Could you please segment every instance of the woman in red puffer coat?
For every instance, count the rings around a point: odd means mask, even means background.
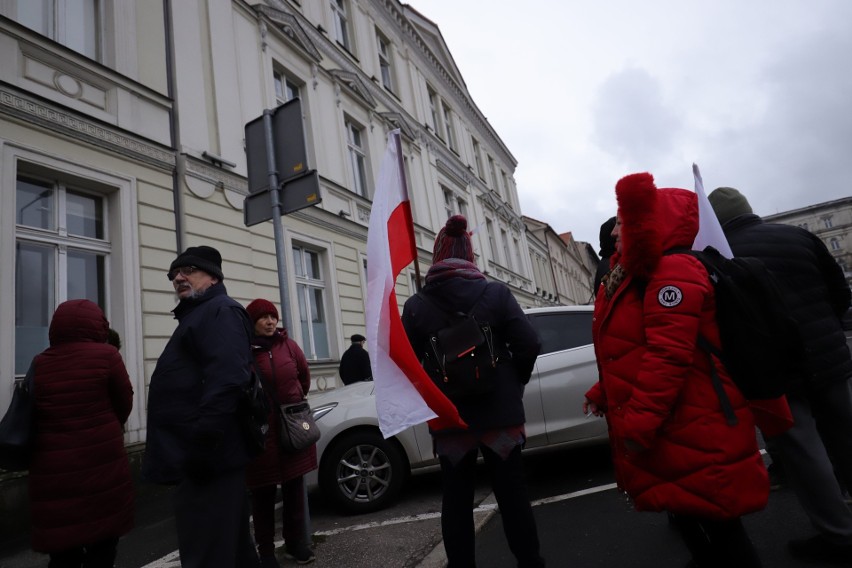
[[[32,546],[35,551],[50,553],[50,567],[98,567],[111,568],[114,564],[118,539],[133,527],[133,489],[128,459],[124,445],[123,426],[132,408],[133,390],[121,356],[114,346],[107,344],[108,323],[99,307],[89,300],[70,300],[59,305],[53,315],[49,330],[50,347],[34,358],[35,440],[29,475],[29,494],[32,518]]]
[[[650,173],[629,175],[617,183],[618,219],[614,233],[617,249],[611,268],[596,294],[593,332],[601,380],[588,393],[584,410],[607,416],[618,486],[628,494],[639,511],[667,511],[673,513],[696,566],[759,567],[760,562],[739,517],[765,507],[769,490],[768,477],[757,446],[754,421],[746,402],[718,359],[713,359],[739,423],[728,425],[711,380],[709,355],[696,345],[699,333],[717,347],[721,344],[716,323],[714,290],[706,271],[698,259],[685,254],[662,254],[672,249],[691,249],[698,229],[697,194],[683,189],[657,189]]]
[[[278,443],[280,423],[274,409],[275,404],[295,403],[304,400],[310,387],[310,374],[306,358],[301,348],[289,337],[285,329],[277,329],[279,314],[273,303],[263,299],[255,299],[246,308],[254,327],[252,346],[257,367],[266,389],[274,388],[275,397],[269,401],[273,409],[269,417],[270,428],[267,434],[264,452],[250,463],[247,469],[247,483],[251,492],[255,537],[262,568],[277,568],[279,564],[274,554],[275,521],[274,516],[275,500],[278,484],[282,489],[282,535],[285,541],[284,556],[302,564],[311,563],[315,558],[307,531],[307,504],[302,476],[317,468],[316,445],[293,453],[284,453]]]

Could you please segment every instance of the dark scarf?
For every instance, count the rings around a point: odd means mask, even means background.
[[[252,348],[256,350],[269,351],[278,341],[287,341],[287,332],[284,328],[279,328],[270,336],[261,336],[254,334],[251,340]]]
[[[474,263],[462,259],[454,258],[448,258],[430,266],[425,278],[426,284],[436,284],[455,277],[458,277],[470,280],[485,279],[485,275],[480,272]]]

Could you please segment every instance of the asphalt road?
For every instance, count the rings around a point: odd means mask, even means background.
[[[613,566],[628,568],[684,567],[689,556],[664,514],[635,513],[627,500],[614,489],[608,448],[592,448],[527,456],[526,469],[544,554],[549,567],[586,568]],[[445,564],[440,533],[440,479],[436,472],[413,476],[401,502],[384,511],[361,516],[340,516],[317,492],[310,493],[312,521],[317,562],[312,566],[342,568],[443,568]],[[147,488],[137,505],[137,527],[120,542],[118,566],[122,568],[173,568],[178,564],[168,488]],[[746,519],[747,526],[768,568],[806,567],[788,557],[785,550],[786,539],[810,536],[809,523],[788,490],[772,493],[769,508]],[[486,568],[515,567],[502,534],[502,523],[483,473],[477,493],[477,521],[482,524],[477,540],[478,566]],[[26,551],[0,559],[0,568],[30,568],[46,566],[46,557]],[[296,566],[292,562],[282,559],[282,566]]]

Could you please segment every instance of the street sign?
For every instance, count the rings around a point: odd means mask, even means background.
[[[316,204],[321,202],[320,188],[317,170],[311,170],[305,174],[285,181],[279,193],[281,201],[281,214],[285,215]],[[268,188],[245,197],[244,208],[244,222],[247,227],[273,219],[272,210],[271,193]]]
[[[272,138],[279,182],[285,182],[291,178],[304,175],[308,170],[301,102],[299,98],[294,98],[278,106],[272,113]],[[267,159],[266,136],[262,116],[246,124],[245,130],[249,194],[255,194],[269,189],[269,171]]]

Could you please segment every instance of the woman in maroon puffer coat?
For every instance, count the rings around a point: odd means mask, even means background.
[[[50,553],[50,567],[110,567],[114,564],[118,539],[133,527],[133,489],[129,465],[124,443],[123,428],[132,408],[133,390],[121,356],[114,346],[107,344],[108,323],[101,309],[90,300],[71,300],[60,304],[54,313],[49,330],[50,347],[34,358],[35,442],[29,473],[29,494],[32,518],[32,546],[35,551]]]
[[[283,503],[282,510],[282,535],[285,541],[284,556],[302,564],[312,562],[315,558],[307,532],[306,513],[307,505],[302,476],[317,468],[316,445],[294,453],[284,453],[278,443],[280,424],[274,408],[275,404],[288,404],[304,400],[310,387],[310,375],[306,358],[301,348],[289,337],[285,329],[277,329],[279,314],[273,303],[263,299],[255,299],[246,308],[254,327],[252,343],[256,364],[266,389],[274,388],[275,397],[269,400],[273,409],[269,417],[270,428],[267,434],[264,452],[250,463],[247,469],[247,484],[251,491],[255,538],[262,568],[274,568],[280,566],[274,554],[274,540],[275,526],[274,511],[277,486],[281,485]]]
[[[628,494],[639,511],[667,511],[673,514],[696,567],[730,566],[755,568],[761,565],[739,517],[765,507],[769,490],[768,477],[758,449],[753,418],[745,400],[718,359],[713,360],[739,423],[729,426],[711,381],[710,356],[697,345],[699,334],[718,348],[720,343],[713,286],[701,261],[687,254],[662,254],[673,249],[691,249],[698,229],[698,207],[696,193],[681,189],[657,189],[650,173],[629,175],[617,183],[618,217],[615,231],[616,249],[610,272],[604,277],[595,302],[593,334],[601,380],[588,393],[584,410],[606,415],[618,485]]]

